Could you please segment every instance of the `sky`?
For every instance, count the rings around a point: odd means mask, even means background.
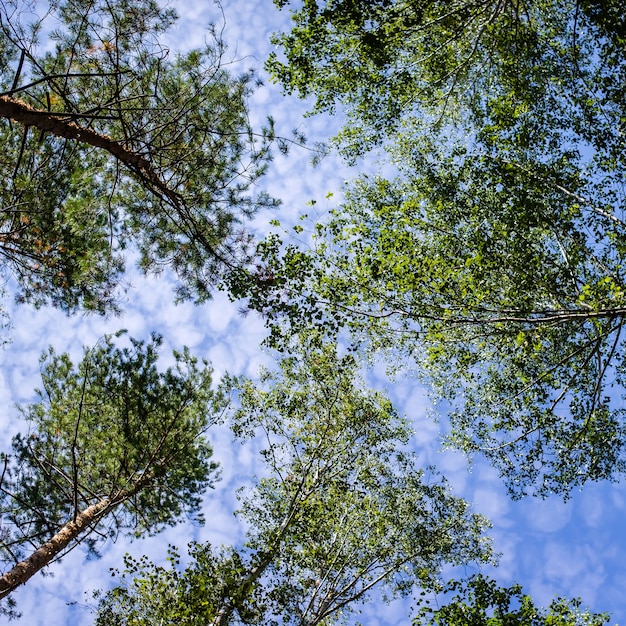
[[[433,464],[448,478],[456,494],[473,503],[474,510],[490,517],[495,548],[501,555],[498,570],[484,569],[502,584],[520,583],[540,605],[547,605],[555,596],[578,597],[593,610],[613,613],[612,624],[626,624],[626,609],[623,600],[626,583],[626,484],[603,483],[587,485],[566,503],[557,498],[510,501],[496,473],[479,459],[470,467],[463,455],[439,449],[440,426],[427,415],[429,406],[426,389],[411,379],[387,380],[382,365],[367,373],[369,384],[387,391],[401,413],[405,413],[415,424],[414,444],[424,465]],[[125,327],[131,336],[146,340],[155,330],[164,336],[163,356],[186,344],[196,356],[210,360],[218,378],[225,372],[256,377],[261,366],[272,366],[272,355],[258,347],[265,335],[262,320],[255,315],[241,316],[238,303],[231,303],[222,292],[201,307],[187,303],[174,306],[173,282],[168,275],[146,278],[131,270],[131,287],[124,297],[122,316],[109,318],[80,314],[69,316],[50,308],[15,307],[9,297],[5,304],[11,315],[10,344],[0,350],[0,440],[6,445],[14,433],[24,428],[14,404],[31,402],[34,390],[40,383],[38,357],[49,344],[79,359],[83,346],[91,346],[103,335]],[[124,553],[149,554],[155,561],[165,557],[169,543],[183,548],[191,540],[230,544],[241,539],[243,533],[234,518],[236,488],[250,482],[258,463],[255,446],[234,443],[228,430],[215,428],[209,433],[222,474],[221,480],[204,497],[207,524],[201,528],[190,524],[172,528],[154,538],[129,543],[121,540],[104,546],[100,560],[87,560],[80,548],[50,568],[50,576],[39,575],[13,595],[24,615],[20,623],[32,625],[90,624],[93,618],[85,591],[106,587],[112,581],[108,568],[121,566]],[[269,220],[276,217],[289,224],[305,211],[319,220],[340,201],[344,182],[359,173],[331,154],[315,169],[310,164],[310,152],[295,148],[287,158],[277,157],[260,185],[284,202],[276,214],[262,214],[254,224],[259,236],[267,231]],[[269,33],[287,26],[288,16],[277,11],[270,0],[225,0],[223,8],[228,54],[241,63],[240,70],[261,66],[271,48]],[[294,127],[304,131],[310,141],[323,140],[337,130],[341,119],[303,116],[308,104],[282,96],[278,87],[266,84],[250,99],[251,121],[261,123],[268,114],[276,120],[278,132],[288,136]],[[172,2],[182,18],[167,38],[172,51],[201,45],[209,22],[222,19],[217,7],[209,0],[190,2]],[[398,603],[390,607],[373,602],[360,621],[371,626],[392,626],[410,623],[409,603]],[[306,204],[315,198],[315,210]],[[357,167],[376,167],[372,162]]]

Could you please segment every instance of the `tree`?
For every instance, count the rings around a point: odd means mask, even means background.
[[[272,121],[256,135],[249,122],[246,101],[252,87],[252,72],[235,77],[227,70],[226,47],[215,31],[204,49],[173,55],[160,41],[175,21],[175,13],[152,0],[84,2],[65,0],[39,6],[22,0],[4,4],[0,10],[0,136],[4,148],[2,158],[0,253],[3,273],[18,280],[20,299],[40,304],[47,301],[70,311],[78,306],[101,312],[113,308],[124,264],[124,249],[132,244],[140,251],[140,267],[147,272],[172,267],[180,279],[178,297],[205,300],[222,274],[248,258],[251,237],[241,222],[261,207],[275,207],[276,201],[252,189],[267,164],[274,135]]]
[[[267,471],[249,488],[241,489],[239,517],[246,523],[247,539],[244,545],[216,549],[207,544],[191,545],[189,566],[178,568],[179,555],[172,551],[168,568],[128,557],[121,584],[100,598],[97,626],[154,623],[158,618],[165,623],[216,625],[239,623],[316,625],[339,623],[344,616],[359,609],[374,587],[382,587],[385,598],[410,594],[414,587],[433,588],[441,565],[490,560],[489,542],[483,534],[487,521],[469,512],[467,503],[451,495],[445,482],[432,473],[416,469],[413,453],[398,450],[410,435],[410,429],[382,395],[364,391],[355,377],[356,364],[349,355],[340,356],[331,344],[318,349],[309,344],[306,357],[283,359],[280,374],[265,373],[263,389],[247,381],[237,383],[241,405],[231,420],[235,434],[244,440],[257,435],[266,443],[260,454]]]
[[[465,581],[453,581],[445,586],[445,592],[457,594],[446,604],[437,608],[430,606],[428,601],[424,601],[418,615],[413,622],[414,626],[425,624],[429,626],[600,626],[609,622],[609,615],[581,610],[581,601],[558,598],[551,603],[547,610],[536,607],[530,596],[522,594],[522,589],[518,584],[508,588],[497,586],[496,581],[477,574]]]
[[[626,225],[623,188],[624,154],[624,17],[613,2],[451,3],[448,13],[437,3],[373,2],[371,12],[356,2],[310,3],[295,13],[295,30],[280,39],[287,50],[287,64],[271,63],[288,88],[317,92],[322,107],[331,106],[330,93],[347,104],[351,116],[341,140],[351,155],[360,153],[375,137],[385,140],[398,176],[391,180],[378,176],[357,180],[327,225],[317,226],[313,251],[282,244],[275,234],[262,244],[258,265],[232,280],[232,293],[249,297],[250,307],[264,312],[278,342],[282,324],[288,337],[299,324],[318,323],[329,331],[349,327],[355,343],[413,359],[423,377],[451,407],[450,443],[470,452],[485,453],[503,474],[512,495],[567,493],[587,481],[618,477],[626,468],[624,414],[619,398],[625,387],[623,341]],[[390,104],[407,102],[396,111],[367,105],[391,84]],[[386,52],[380,67],[364,42],[369,31],[377,33],[372,40]],[[417,25],[404,19],[413,10]]]
[[[198,514],[201,494],[215,479],[217,465],[211,461],[212,450],[203,434],[225,407],[221,394],[211,391],[211,371],[205,363],[202,368],[188,352],[174,353],[176,365],[162,373],[156,369],[161,338],[155,336],[146,344],[131,339],[130,347],[116,348],[109,336],[87,351],[76,368],[67,354],[57,355],[51,348],[42,358],[43,389],[37,391],[38,401],[21,411],[30,424],[29,432],[15,436],[11,454],[4,455],[0,507],[3,519],[1,557],[5,568],[0,579],[0,598],[5,598],[39,571],[83,542],[93,553],[100,542],[128,531],[137,536],[153,532]]]

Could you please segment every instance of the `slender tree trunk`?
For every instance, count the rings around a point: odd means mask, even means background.
[[[35,574],[47,565],[74,540],[121,502],[119,499],[106,498],[90,506],[79,514],[76,519],[65,524],[57,534],[37,549],[28,557],[17,564],[0,578],[0,599],[4,598],[18,587],[26,582]]]
[[[314,489],[303,491],[306,474],[301,482],[301,486],[292,497],[288,511],[277,530],[277,534],[269,547],[262,555],[259,561],[242,580],[237,589],[236,593],[224,599],[216,615],[210,622],[210,626],[226,626],[236,608],[249,594],[256,582],[263,574],[272,561],[276,553],[279,549],[292,522],[297,513],[300,502],[311,494]]]
[[[226,626],[230,619],[238,604],[248,596],[254,585],[272,561],[275,552],[279,546],[289,522],[293,516],[291,514],[281,527],[281,532],[274,544],[263,556],[261,560],[244,578],[237,590],[236,597],[228,597],[224,599],[217,613],[210,623],[210,626]]]

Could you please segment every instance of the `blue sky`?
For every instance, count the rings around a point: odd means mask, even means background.
[[[555,595],[580,596],[592,609],[613,612],[613,623],[626,623],[626,609],[622,600],[626,586],[626,485],[605,483],[586,486],[566,503],[558,499],[510,501],[495,472],[479,460],[469,469],[465,458],[456,453],[439,451],[440,426],[426,415],[429,406],[426,391],[417,382],[405,379],[389,382],[380,366],[367,374],[371,385],[386,389],[399,409],[415,421],[415,445],[425,464],[435,464],[449,479],[456,493],[473,503],[475,510],[492,519],[495,548],[502,553],[499,569],[492,573],[502,584],[521,583],[539,604],[548,604]],[[164,334],[164,355],[186,344],[195,355],[211,360],[218,377],[225,372],[255,376],[262,365],[271,365],[271,355],[258,348],[264,336],[262,321],[252,314],[244,318],[222,293],[203,306],[173,305],[173,284],[167,275],[147,279],[132,271],[122,317],[109,319],[81,314],[68,317],[56,310],[6,304],[12,316],[11,344],[0,351],[0,437],[6,442],[22,425],[13,404],[28,402],[39,383],[38,356],[49,344],[78,358],[84,345],[93,345],[102,335],[125,327],[133,337],[146,338],[154,331]],[[216,459],[221,462],[222,479],[205,498],[206,527],[179,526],[150,539],[128,543],[121,541],[105,546],[102,559],[85,562],[80,548],[50,569],[53,576],[38,576],[15,594],[26,624],[90,624],[92,619],[83,591],[109,585],[109,568],[119,566],[126,550],[136,555],[146,553],[156,560],[165,557],[168,543],[183,547],[192,539],[228,544],[243,537],[232,513],[236,506],[235,489],[251,481],[257,462],[255,445],[233,444],[227,429],[211,431]],[[275,217],[287,222],[295,221],[310,199],[317,199],[316,210],[320,218],[340,200],[344,181],[357,174],[332,154],[315,169],[309,165],[310,153],[296,148],[287,158],[277,157],[261,186],[284,201],[278,215],[262,214],[255,223],[259,234],[265,233],[269,220]],[[260,67],[270,48],[269,34],[287,24],[287,15],[278,13],[270,0],[236,0],[224,2],[225,36],[233,60],[240,59],[236,68]],[[302,128],[311,141],[324,139],[336,131],[339,121],[322,117],[304,118],[306,103],[283,97],[275,86],[266,85],[255,94],[250,103],[252,121],[260,124],[268,114],[275,118],[279,132],[288,136],[292,128]],[[213,2],[180,2],[172,3],[182,17],[167,41],[173,50],[202,44],[208,22],[222,19]],[[409,623],[409,603],[387,607],[377,603],[369,605],[363,624],[386,626]],[[325,201],[328,192],[335,194]]]

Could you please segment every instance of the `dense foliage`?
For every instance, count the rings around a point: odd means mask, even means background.
[[[486,124],[487,118],[498,116],[499,124],[517,126],[523,123],[538,136],[574,133],[599,147],[619,146],[617,130],[623,122],[624,56],[625,21],[621,3],[614,0],[523,0],[516,2],[497,0],[308,0],[303,3],[286,0],[274,0],[278,7],[291,9],[292,29],[273,38],[285,55],[272,54],[267,66],[287,92],[316,98],[315,111],[334,111],[339,104],[349,120],[340,136],[345,149],[357,154],[382,141],[414,113],[428,125],[443,129],[453,117]]]
[[[349,120],[337,141],[350,156],[358,155],[374,141],[385,141],[396,176],[364,176],[349,186],[344,203],[334,211],[328,223],[315,228],[312,250],[283,244],[275,234],[260,246],[262,261],[232,282],[234,294],[250,297],[250,307],[262,311],[273,328],[275,345],[301,325],[319,324],[332,332],[348,327],[353,341],[371,351],[388,350],[394,363],[413,364],[437,395],[452,405],[450,442],[466,451],[486,454],[499,469],[513,495],[563,493],[587,481],[618,477],[625,470],[623,393],[624,385],[623,319],[626,313],[623,269],[626,234],[624,195],[624,20],[617,3],[571,2],[384,2],[308,2],[294,13],[294,29],[276,40],[284,46],[287,63],[273,59],[269,65],[288,90],[318,94],[318,109],[344,103]]]
[[[425,624],[429,626],[601,626],[609,621],[608,615],[595,613],[582,609],[579,600],[569,601],[560,597],[553,601],[547,609],[537,607],[530,596],[523,594],[521,586],[498,587],[495,581],[478,574],[465,581],[453,581],[444,587],[445,592],[456,595],[448,598],[448,602],[440,606],[432,606],[430,601],[421,602],[422,606],[413,622],[414,626]]]
[[[449,444],[490,457],[513,495],[568,493],[588,481],[617,478],[626,471],[626,361],[621,336],[626,310],[624,168],[626,17],[616,0],[303,0],[274,0],[280,8],[292,8],[293,29],[273,37],[279,47],[266,66],[287,92],[316,97],[314,111],[345,111],[346,121],[334,144],[352,163],[375,147],[388,151],[383,175],[362,176],[349,184],[344,198],[324,223],[315,224],[306,247],[272,234],[256,247],[244,223],[258,208],[278,203],[254,188],[270,158],[274,123],[254,133],[246,109],[254,75],[232,76],[225,45],[214,29],[205,48],[174,55],[162,44],[177,15],[153,0],[57,0],[47,3],[13,0],[0,5],[0,170],[0,270],[20,301],[105,312],[116,310],[126,255],[136,253],[145,273],[171,267],[179,275],[178,299],[207,300],[217,283],[264,315],[271,332],[269,344],[282,352],[279,372],[265,372],[260,383],[227,377],[228,389],[238,400],[227,421],[236,439],[260,448],[260,474],[240,489],[237,516],[246,539],[227,547],[193,542],[185,559],[171,546],[167,565],[128,556],[112,590],[97,592],[97,626],[269,624],[319,626],[351,621],[376,590],[384,602],[415,593],[447,600],[440,606],[421,604],[413,624],[516,626],[601,626],[608,616],[581,610],[581,602],[558,599],[542,610],[516,585],[504,589],[481,575],[444,583],[445,577],[494,560],[485,520],[451,492],[444,478],[419,464],[410,427],[384,395],[367,390],[358,375],[364,355],[373,360],[385,354],[393,371],[417,373],[449,411]],[[22,411],[31,429],[15,438],[0,475],[1,614],[14,616],[12,591],[81,542],[94,553],[107,536],[151,534],[191,516],[201,518],[201,494],[217,477],[204,431],[220,418],[227,401],[211,388],[211,370],[183,351],[169,370],[156,368],[160,337],[146,344],[132,340],[122,349],[107,337],[74,366],[68,355],[44,354],[38,401]]]

